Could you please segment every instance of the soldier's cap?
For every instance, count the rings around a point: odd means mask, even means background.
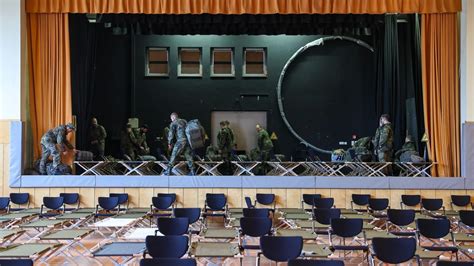
[[[126,128],[131,128],[133,126],[129,123],[127,123],[126,126]]]
[[[76,127],[71,123],[69,123],[65,125],[67,129],[76,130]]]
[[[142,128],[149,129],[149,126],[146,124],[144,124],[140,127]]]
[[[221,121],[220,124],[221,125],[226,125],[226,122],[225,121]]]

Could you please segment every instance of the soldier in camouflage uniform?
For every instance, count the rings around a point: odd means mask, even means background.
[[[146,125],[142,125],[139,129],[134,132],[135,133],[136,141],[136,153],[139,155],[149,155],[150,153],[150,149],[147,143],[147,140],[146,135],[148,131],[148,125],[144,124]]]
[[[52,168],[56,169],[61,162],[60,152],[65,152],[65,146],[69,149],[76,151],[72,145],[67,139],[67,135],[76,130],[73,124],[70,123],[65,125],[60,125],[57,127],[46,132],[42,137],[40,143],[41,143],[42,153],[40,161],[39,171],[43,175],[47,173],[46,168],[46,164],[50,155],[53,157],[53,163]],[[60,145],[61,151],[55,146]]]
[[[218,134],[218,144],[219,152],[223,161],[224,161],[224,169],[226,174],[230,172],[230,160],[233,142],[231,130],[227,127],[227,125],[226,121],[221,121],[220,124],[221,128]]]
[[[230,126],[230,122],[226,120],[225,122],[226,126],[226,127],[229,131],[231,138],[231,144],[232,142],[231,149],[231,158],[237,155],[236,154],[237,145],[234,132]]]
[[[389,115],[385,114],[380,117],[379,123],[379,127],[376,131],[376,133],[373,141],[375,154],[379,162],[392,162],[393,152],[393,134],[392,125],[389,120]],[[388,170],[384,174],[391,174],[392,170],[390,166],[385,168]]]
[[[178,157],[183,153],[187,161],[188,167],[190,171],[190,175],[194,175],[195,173],[194,171],[192,151],[187,139],[185,129],[186,131],[187,121],[178,117],[178,113],[172,113],[170,116],[172,122],[169,127],[168,142],[168,149],[172,151],[171,157],[169,162],[168,167],[164,174],[169,176],[171,173],[177,157]]]
[[[131,124],[126,124],[126,125],[125,129],[121,132],[121,138],[120,145],[122,153],[126,159],[134,161],[136,159],[135,146],[137,143],[137,141],[132,129]]]
[[[269,160],[270,159],[270,155],[273,148],[273,144],[267,131],[264,129],[258,124],[256,126],[257,134],[258,132],[257,150],[259,154],[259,160],[263,161],[264,162]]]
[[[91,150],[94,155],[95,158],[99,159],[103,157],[104,156],[105,146],[105,142],[107,135],[105,128],[101,125],[98,124],[97,118],[92,118],[91,123],[90,131],[89,134],[90,140]]]

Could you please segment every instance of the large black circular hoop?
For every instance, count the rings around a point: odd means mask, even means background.
[[[293,128],[287,119],[284,110],[283,102],[281,94],[282,84],[284,77],[289,66],[294,60],[296,57],[308,49],[312,47],[323,45],[326,41],[339,40],[343,40],[353,42],[361,46],[366,48],[372,52],[374,52],[373,48],[365,42],[358,39],[353,38],[344,36],[326,36],[328,37],[323,37],[308,43],[297,50],[289,59],[284,66],[280,75],[277,87],[277,97],[280,114],[285,124],[289,130],[300,142],[309,147],[321,153],[331,154],[332,151],[325,150],[317,147],[309,143],[300,136]]]

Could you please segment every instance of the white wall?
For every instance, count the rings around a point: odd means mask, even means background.
[[[0,3],[0,120],[18,120],[22,119],[22,112],[25,106],[22,107],[22,88],[26,90],[26,78],[21,78],[26,76],[26,40],[24,0],[1,0]]]

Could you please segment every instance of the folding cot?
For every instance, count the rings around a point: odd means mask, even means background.
[[[19,245],[17,244],[4,247],[0,247],[0,258],[30,258],[36,260],[40,260],[45,262],[45,258],[47,258],[49,253],[53,253],[62,246],[60,244],[38,243],[27,243]]]
[[[109,242],[102,245],[100,245],[92,250],[91,256],[100,263],[99,258],[103,258],[111,262],[115,265],[126,265],[130,263],[134,260],[140,257],[146,249],[145,242]]]
[[[63,244],[60,248],[51,253],[46,259],[47,260],[57,255],[62,254],[64,258],[73,264],[76,263],[70,258],[75,255],[71,253],[71,248],[75,247],[74,251],[76,251],[79,255],[83,256],[89,253],[89,250],[80,242],[84,239],[94,231],[90,229],[66,229],[62,230],[56,230],[50,231],[43,235],[38,238],[43,242]],[[82,249],[82,252],[76,248],[79,247]]]

